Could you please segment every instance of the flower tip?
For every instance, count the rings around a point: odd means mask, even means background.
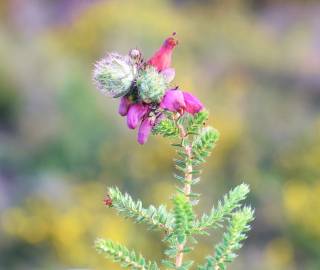
[[[137,140],[140,145],[144,145],[147,141],[147,139],[145,140],[138,137],[138,139]]]
[[[165,46],[173,49],[174,47],[178,45],[179,41],[178,43],[178,40],[173,37],[170,37],[166,39],[165,42]]]
[[[151,118],[147,118],[143,120],[139,128],[137,142],[142,145],[146,143],[147,142],[152,130],[154,124],[154,120]]]
[[[128,97],[125,96],[120,99],[119,109],[118,107],[118,113],[122,116],[126,116],[128,112],[130,105],[131,102],[130,101],[128,98]]]
[[[177,38],[173,38],[177,35],[177,32],[174,31],[172,34],[172,38],[176,39],[175,40],[175,45],[176,47],[179,43],[179,40]]]
[[[148,107],[144,105],[141,103],[137,103],[132,105],[131,105],[128,111],[127,118],[127,126],[131,129],[135,129],[138,125],[140,121],[148,111]]]

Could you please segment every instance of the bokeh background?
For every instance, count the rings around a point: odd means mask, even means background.
[[[136,143],[136,133],[127,129],[124,120],[117,113],[117,102],[101,95],[92,85],[91,76],[94,62],[108,51],[128,52],[130,48],[139,47],[148,58],[169,34],[176,30],[180,43],[175,51],[173,65],[177,71],[175,83],[199,96],[211,113],[210,123],[221,131],[221,140],[205,167],[202,181],[196,190],[203,194],[199,212],[206,211],[228,190],[243,181],[250,184],[252,191],[248,202],[256,208],[256,219],[248,240],[230,269],[320,270],[320,1],[261,1],[247,0],[221,1],[143,0],[139,1],[23,0],[0,0],[0,266],[0,270],[75,269],[120,269],[97,254],[92,245],[96,237],[111,238],[143,252],[147,258],[160,260],[163,247],[158,233],[145,232],[145,227],[123,219],[102,204],[107,185],[116,185],[136,198],[141,197],[146,204],[166,203],[174,189],[172,158],[175,154],[165,139],[153,138],[143,147]],[[199,263],[212,251],[213,243],[222,236],[217,232],[211,239],[203,238],[192,257]]]

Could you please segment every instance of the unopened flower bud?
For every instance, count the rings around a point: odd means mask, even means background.
[[[129,92],[131,88],[132,83],[136,75],[136,70],[135,66],[131,64],[128,56],[123,56],[116,53],[110,53],[104,58],[96,63],[94,71],[93,78],[96,84],[98,89],[104,94],[115,98],[123,96]]]
[[[147,69],[140,74],[137,79],[137,83],[139,94],[139,95],[144,102],[149,103],[154,102],[159,103],[161,100],[163,96],[168,85],[163,75],[158,72],[154,67],[147,67]]]
[[[108,194],[105,199],[103,201],[106,206],[111,207],[112,207],[112,200],[110,196]]]
[[[142,58],[142,54],[141,54],[140,50],[136,49],[131,49],[133,50],[130,50],[129,54],[130,58],[136,61],[141,59]]]

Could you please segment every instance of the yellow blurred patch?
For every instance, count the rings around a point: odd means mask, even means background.
[[[306,232],[314,237],[320,238],[320,211],[316,211],[316,207],[320,205],[320,183],[307,183],[299,181],[291,181],[285,185],[284,189],[283,198],[286,214],[290,222],[302,228]]]
[[[288,240],[283,238],[279,238],[279,239],[272,240],[267,246],[265,253],[266,259],[268,263],[269,267],[269,269],[280,270],[286,270],[291,269],[291,266],[293,262],[294,254],[293,248],[291,244]]]

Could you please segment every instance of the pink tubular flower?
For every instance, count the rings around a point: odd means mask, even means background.
[[[121,116],[126,116],[128,112],[129,108],[131,104],[131,102],[128,97],[124,96],[120,99],[120,102],[118,112]]]
[[[183,92],[184,99],[186,106],[186,111],[191,114],[195,114],[201,111],[204,107],[203,105],[198,98],[187,92]]]
[[[147,64],[156,67],[159,72],[163,71],[163,70],[168,68],[171,66],[171,62],[172,54],[174,48],[178,43],[178,42],[175,38],[171,37],[167,38],[159,49],[147,62]]]
[[[148,106],[145,105],[141,103],[135,103],[137,104],[132,104],[129,109],[127,115],[127,124],[130,129],[135,129],[138,125],[141,119],[147,114],[148,110]]]
[[[166,109],[172,112],[176,112],[183,111],[186,107],[186,105],[184,99],[183,92],[180,90],[175,89],[171,89],[166,92],[160,104],[160,107],[164,109]]]
[[[140,128],[139,126],[138,137],[138,143],[142,145],[146,143],[148,139],[154,125],[154,119],[149,117],[146,117],[141,123]]]

